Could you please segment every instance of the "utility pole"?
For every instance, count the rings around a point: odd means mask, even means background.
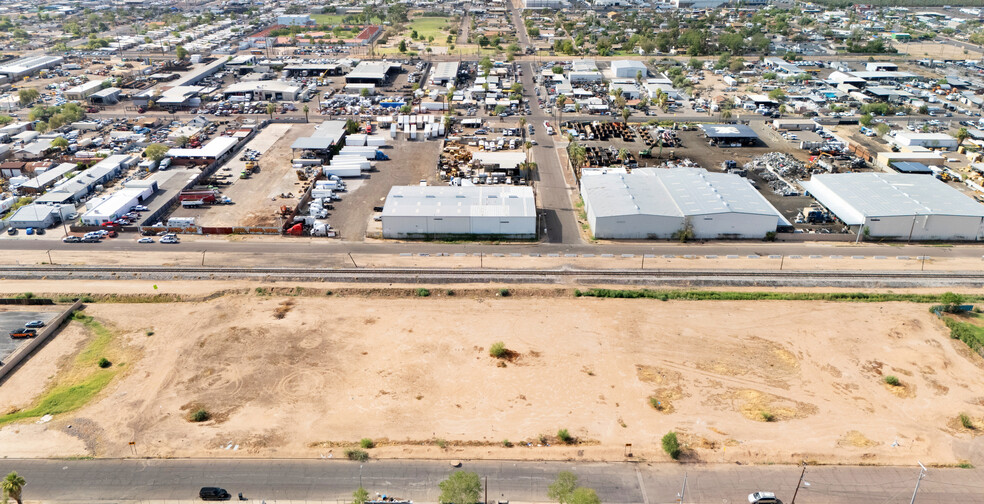
[[[683,485],[681,491],[678,495],[678,502],[682,503],[685,497],[685,493],[687,482],[687,474],[686,472],[684,476]]]
[[[925,475],[927,470],[924,465],[917,461],[921,469],[921,470],[917,479],[916,485],[911,499],[909,504],[914,504],[915,500],[920,484],[921,480],[923,479]]]
[[[484,490],[485,495],[483,503],[488,504],[488,487],[487,476],[485,477]]]
[[[795,504],[795,500],[799,490],[803,482],[805,474],[806,464],[804,461],[800,477],[799,478],[796,489],[795,488],[794,494],[789,504]]]

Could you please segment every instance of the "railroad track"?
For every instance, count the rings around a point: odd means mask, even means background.
[[[68,265],[12,266],[0,266],[0,277],[24,279],[87,279],[100,280],[149,279],[210,280],[222,279],[311,280],[375,283],[387,282],[394,283],[603,283],[640,285],[674,283],[694,285],[825,286],[867,287],[984,286],[984,272],[970,271],[937,272],[911,271],[873,271],[863,272],[841,271],[670,269],[628,269],[606,270],[576,269],[502,269],[469,268],[455,269],[416,268],[334,268],[149,266],[74,266]]]

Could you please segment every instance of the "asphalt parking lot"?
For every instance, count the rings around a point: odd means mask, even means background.
[[[35,320],[43,320],[46,324],[57,316],[59,312],[51,311],[8,311],[6,312],[0,312],[0,361],[4,361],[22,344],[28,341],[28,339],[14,339],[9,336],[10,331],[23,327],[25,323]]]

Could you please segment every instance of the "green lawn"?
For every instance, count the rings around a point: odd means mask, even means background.
[[[409,37],[412,30],[416,30],[419,36],[425,39],[430,36],[434,36],[434,43],[445,43],[448,33],[448,17],[416,17],[408,25],[405,35]]]
[[[310,16],[319,25],[337,25],[342,23],[343,16],[335,14],[314,14]]]

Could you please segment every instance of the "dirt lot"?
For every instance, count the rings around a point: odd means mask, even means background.
[[[921,59],[925,58],[934,59],[960,60],[969,59],[979,59],[983,56],[981,52],[940,41],[924,42],[911,42],[905,43],[892,41],[893,47],[897,49],[900,54],[908,55],[916,59]]]
[[[262,153],[259,162],[260,170],[248,179],[238,179],[246,164],[237,157],[229,161],[217,174],[228,175],[232,185],[222,187],[222,193],[233,201],[234,205],[214,205],[196,209],[180,208],[173,213],[173,217],[198,217],[199,224],[205,226],[269,226],[277,224],[276,214],[281,205],[296,203],[296,199],[279,199],[282,193],[299,194],[301,185],[291,167],[291,146],[298,137],[309,136],[319,122],[301,124],[270,124],[246,145],[245,149],[252,149]]]
[[[956,418],[963,411],[979,422],[984,415],[983,360],[949,338],[942,324],[921,305],[902,303],[863,304],[787,302],[674,302],[527,297],[501,298],[447,297],[442,290],[427,298],[339,296],[325,298],[227,295],[202,304],[92,304],[85,311],[115,330],[130,360],[125,371],[88,406],[40,425],[28,421],[0,428],[0,442],[8,456],[132,456],[126,441],[135,440],[139,456],[341,456],[343,448],[366,436],[382,445],[370,451],[373,457],[557,459],[622,459],[624,443],[632,443],[637,458],[663,461],[659,438],[670,429],[679,432],[687,447],[686,457],[703,461],[861,463],[878,464],[984,462],[984,438],[962,428]],[[25,407],[46,385],[59,361],[69,357],[81,342],[75,322],[0,389],[0,408]],[[565,427],[581,441],[575,446],[541,446],[537,436],[554,434]],[[489,358],[488,347],[499,339],[511,350],[507,362]],[[205,407],[214,419],[198,424],[186,420],[191,409]],[[884,375],[899,376],[902,387],[885,385]],[[518,446],[502,447],[505,438]]]

